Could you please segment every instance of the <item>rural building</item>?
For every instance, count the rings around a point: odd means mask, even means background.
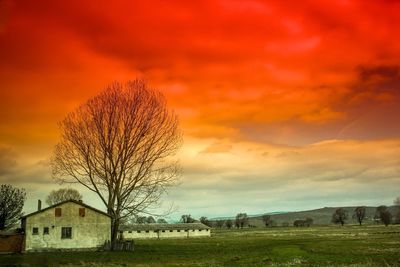
[[[178,224],[137,224],[126,226],[120,227],[120,234],[123,239],[135,239],[158,238],[178,238],[201,237],[210,237],[211,228],[201,223],[180,223]]]
[[[56,249],[70,249],[75,250],[90,249],[95,249],[102,245],[107,241],[111,239],[111,218],[108,214],[89,206],[80,201],[68,200],[43,209],[41,209],[40,201],[36,212],[23,216],[21,225],[25,233],[25,251],[38,251]]]

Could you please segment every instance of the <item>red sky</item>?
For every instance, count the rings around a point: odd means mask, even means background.
[[[142,77],[167,96],[169,105],[179,114],[186,139],[181,154],[184,171],[182,187],[178,190],[199,194],[221,194],[220,203],[231,196],[220,193],[229,186],[233,189],[247,188],[249,194],[263,188],[254,202],[254,212],[262,212],[263,201],[272,203],[279,209],[307,208],[312,206],[335,205],[334,200],[342,199],[354,188],[363,189],[347,199],[349,203],[359,202],[377,204],[393,199],[400,184],[400,62],[400,1],[312,1],[167,1],[4,1],[0,2],[0,165],[0,182],[12,182],[29,188],[35,198],[47,190],[37,185],[51,178],[44,166],[58,137],[57,123],[70,111],[115,80],[122,81]],[[310,188],[286,188],[293,180],[311,187],[330,188],[321,195],[306,195]],[[296,196],[291,203],[265,198],[282,191]],[[210,202],[196,204],[198,209],[233,212],[216,207]],[[387,185],[379,195],[370,197],[377,185],[371,177]],[[199,181],[207,187],[195,187]],[[343,184],[351,188],[343,193]],[[333,200],[323,200],[327,193]],[[338,154],[344,161],[338,164]],[[243,177],[232,183],[233,177]],[[339,184],[328,184],[335,179]],[[303,160],[295,159],[298,153]],[[221,162],[215,167],[215,159]]]

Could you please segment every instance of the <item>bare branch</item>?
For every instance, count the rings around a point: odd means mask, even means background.
[[[98,195],[106,207],[108,213],[114,218],[113,233],[115,232],[120,218],[145,211],[159,202],[161,196],[169,186],[176,184],[179,174],[178,162],[170,160],[177,151],[181,144],[182,136],[178,126],[178,119],[176,115],[167,109],[166,101],[163,95],[157,91],[148,87],[143,80],[135,80],[124,84],[115,82],[106,88],[103,92],[89,100],[67,116],[60,124],[61,134],[61,140],[55,149],[51,164],[54,177],[63,182],[76,182],[81,184]]]

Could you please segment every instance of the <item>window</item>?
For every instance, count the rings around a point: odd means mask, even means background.
[[[138,229],[137,233],[141,233],[140,229],[139,231]]]
[[[149,233],[149,230],[146,230],[146,233]]]
[[[85,217],[85,208],[79,208],[79,216],[81,217]]]
[[[185,232],[188,232],[188,230],[185,230]]]
[[[180,230],[177,230],[177,232],[180,232]]]
[[[72,237],[72,227],[62,227],[61,236],[62,239],[71,239]]]
[[[39,228],[37,227],[33,227],[32,230],[32,235],[38,235],[39,233]]]
[[[209,229],[206,229],[206,231],[209,231]]]
[[[173,230],[170,230],[170,232],[173,232]]]
[[[128,231],[128,233],[132,233],[132,231]]]
[[[192,232],[195,232],[194,228],[193,230],[192,228]]]
[[[49,233],[49,227],[44,227],[43,230],[43,235],[48,235]]]
[[[203,229],[199,229],[200,233],[202,230]]]
[[[61,208],[55,208],[55,217],[61,217],[62,211],[61,213]]]
[[[162,232],[165,232],[165,230],[162,230]]]

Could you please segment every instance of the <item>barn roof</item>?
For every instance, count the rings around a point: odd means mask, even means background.
[[[21,219],[34,215],[38,214],[42,212],[69,202],[72,202],[79,205],[92,210],[98,213],[102,214],[106,216],[111,217],[110,215],[102,211],[88,205],[83,203],[83,202],[71,199],[70,200],[66,200],[50,206],[37,211],[31,213],[23,216],[22,215]]]
[[[119,230],[122,231],[136,231],[141,230],[139,231],[154,230],[200,230],[207,229],[211,228],[201,223],[184,223],[170,224],[164,223],[158,224],[160,223],[155,223],[153,224],[137,224],[122,226],[120,226]]]

